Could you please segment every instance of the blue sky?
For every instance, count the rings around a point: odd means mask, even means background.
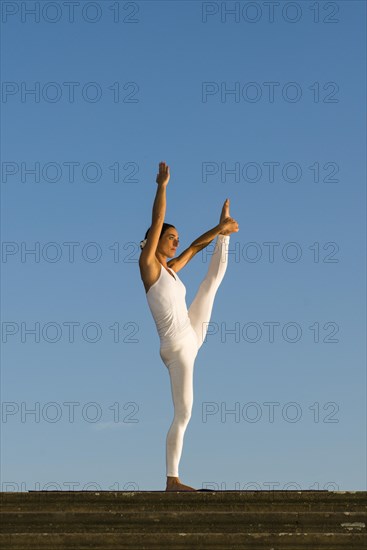
[[[166,221],[175,225],[180,237],[179,252],[217,223],[226,196],[241,230],[231,236],[228,269],[216,297],[208,337],[195,360],[194,405],[180,463],[180,479],[193,487],[366,490],[366,395],[365,236],[366,4],[362,1],[279,2],[272,15],[264,2],[231,2],[163,1],[119,2],[82,2],[72,15],[61,1],[58,10],[44,2],[2,2],[1,62],[2,268],[2,490],[90,488],[153,490],[165,489],[165,438],[174,414],[168,373],[159,356],[159,340],[138,269],[139,244],[151,222],[158,164],[163,160],[170,165]],[[212,244],[178,273],[187,289],[186,299],[188,307],[208,267]]]

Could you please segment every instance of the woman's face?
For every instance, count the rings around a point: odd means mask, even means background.
[[[179,236],[177,231],[174,227],[169,227],[163,234],[159,241],[160,247],[160,251],[167,257],[172,257],[175,255],[177,247],[179,246]]]

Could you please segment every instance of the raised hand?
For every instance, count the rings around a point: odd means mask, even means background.
[[[239,230],[239,226],[237,221],[231,217],[227,217],[222,221],[220,223],[221,229],[220,234],[227,235],[228,235],[234,232],[238,232]]]
[[[156,179],[156,183],[159,185],[167,186],[168,183],[170,179],[170,170],[168,165],[164,162],[160,162],[159,165],[159,172],[157,175]]]

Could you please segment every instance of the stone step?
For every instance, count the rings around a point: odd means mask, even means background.
[[[114,511],[190,511],[197,509],[208,511],[225,510],[233,512],[238,511],[317,511],[336,511],[349,512],[367,510],[367,493],[362,491],[235,491],[191,492],[139,491],[140,492],[122,491],[115,492],[109,491],[30,491],[28,492],[0,493],[1,508],[5,511],[56,511],[60,510],[77,511],[109,511],[112,505]]]
[[[145,549],[154,550],[171,549],[179,550],[183,549],[198,550],[227,550],[231,549],[244,550],[366,550],[366,539],[364,534],[355,534],[351,535],[331,532],[326,532],[317,534],[281,532],[276,534],[262,533],[188,533],[181,531],[173,534],[165,533],[154,534],[148,533],[127,533],[123,534],[109,533],[82,533],[76,532],[72,534],[41,533],[35,534],[24,533],[0,535],[0,546],[5,550],[57,550],[61,549],[76,550],[141,550]]]
[[[221,491],[206,492],[124,491],[119,492],[103,491],[31,491],[22,493],[0,493],[2,513],[1,522],[0,547],[6,550],[49,550],[67,549],[76,550],[93,549],[97,550],[186,549],[297,550],[365,550],[367,543],[366,527],[367,521],[367,492],[345,491]]]
[[[331,531],[335,533],[366,533],[367,518],[365,512],[287,512],[279,511],[275,512],[261,511],[252,512],[212,511],[156,511],[122,511],[96,512],[93,510],[82,512],[59,511],[55,512],[2,512],[1,533],[12,533],[17,532],[28,533],[47,532],[70,533],[77,527],[79,533],[92,531],[98,533],[108,532],[121,533],[157,533],[161,532],[170,533],[183,530],[187,533],[242,533],[271,532],[276,533],[287,531],[305,533],[318,533],[326,531]]]

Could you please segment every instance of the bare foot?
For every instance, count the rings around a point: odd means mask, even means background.
[[[166,491],[196,491],[196,489],[186,485],[182,484],[179,478],[167,477],[167,480]]]
[[[231,220],[235,221],[230,217],[229,208],[230,210],[230,202],[229,198],[227,198],[222,208],[220,219],[220,224],[227,220],[227,221]],[[233,231],[234,230],[228,229],[224,229],[218,234],[223,235],[230,235]]]
[[[220,223],[226,219],[226,218],[231,216],[230,215],[229,209],[230,203],[229,198],[227,198],[222,208],[220,219]]]

